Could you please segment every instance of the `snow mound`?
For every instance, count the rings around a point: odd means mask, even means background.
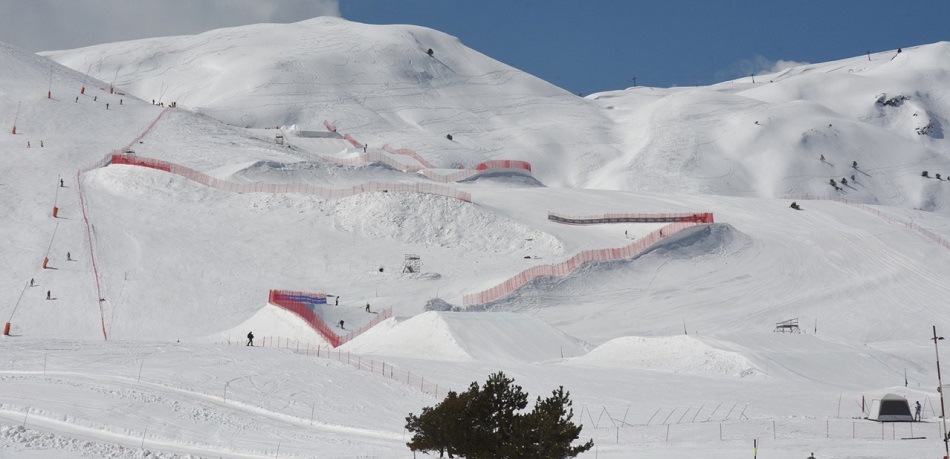
[[[260,346],[262,340],[272,336],[279,337],[284,340],[296,341],[300,343],[309,343],[315,346],[324,346],[329,343],[301,318],[295,314],[278,306],[268,304],[241,324],[218,335],[220,339],[225,339],[229,342],[243,342],[248,332],[253,332]]]
[[[539,320],[527,315],[512,313],[470,313],[429,311],[388,328],[379,326],[345,345],[345,350],[360,353],[399,357],[424,357],[431,360],[502,362],[536,362],[583,354],[586,350],[582,343]]]
[[[506,254],[523,250],[543,250],[552,253],[561,253],[563,249],[559,241],[549,234],[536,230],[481,207],[453,199],[435,195],[400,193],[369,193],[329,202],[336,219],[336,226],[345,231],[367,237],[402,241],[409,243],[439,246],[446,248],[460,248]]]
[[[569,359],[565,363],[573,365],[587,365],[614,368],[623,367],[627,368],[660,370],[676,373],[745,377],[754,375],[758,372],[749,360],[739,354],[718,349],[708,345],[697,339],[687,336],[674,336],[672,337],[623,337],[614,339],[596,348],[584,356]]]

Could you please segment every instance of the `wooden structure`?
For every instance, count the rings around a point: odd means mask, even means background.
[[[801,329],[799,327],[798,318],[794,318],[776,323],[776,326],[774,332],[789,333],[801,333]]]

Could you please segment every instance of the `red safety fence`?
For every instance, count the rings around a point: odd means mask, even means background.
[[[164,114],[170,110],[171,110],[171,107],[165,107],[159,114],[149,125],[149,126],[128,144],[122,150],[126,150],[131,148],[144,138],[154,127]]]
[[[383,150],[392,154],[405,155],[413,158],[423,166],[426,168],[436,168],[433,165],[412,150],[404,148],[402,149],[394,149],[387,144],[382,147]]]
[[[278,184],[258,182],[254,183],[235,183],[215,178],[183,166],[160,160],[124,154],[113,154],[111,160],[114,164],[124,164],[152,168],[170,172],[209,187],[228,192],[245,193],[257,192],[272,193],[294,193],[312,195],[327,199],[335,199],[347,197],[366,192],[398,192],[432,194],[458,199],[467,202],[472,202],[470,193],[457,190],[453,188],[436,184],[420,183],[382,183],[374,182],[336,189],[325,188],[303,183],[292,183]]]
[[[100,168],[110,164],[115,155],[113,153],[108,154],[98,161],[77,171],[76,177],[77,181],[77,187],[80,203],[80,207],[87,233],[87,237],[96,286],[97,296],[97,304],[100,314],[100,319],[101,329],[104,340],[108,340],[108,337],[104,319],[105,316],[103,304],[105,300],[103,294],[95,256],[95,249],[91,235],[91,227],[86,210],[82,184],[81,175],[91,170]],[[140,141],[150,132],[162,117],[170,108],[166,108],[160,112],[156,118],[138,135],[122,150],[127,150]]]
[[[536,266],[525,270],[504,282],[483,291],[463,296],[463,306],[471,306],[486,303],[500,299],[529,282],[540,277],[560,277],[568,274],[588,263],[632,258],[640,254],[663,238],[670,236],[688,228],[705,224],[692,221],[685,221],[672,223],[652,232],[632,243],[623,247],[582,251],[564,262],[553,264]]]
[[[293,313],[302,319],[334,348],[339,346],[340,339],[321,318],[314,313],[312,309],[302,302],[291,299],[290,296],[311,296],[316,294],[301,292],[270,290],[268,302]]]
[[[467,179],[479,174],[479,172],[474,170],[468,169],[459,170],[459,171],[446,174],[440,174],[434,170],[424,169],[419,171],[420,174],[434,181],[442,183],[456,182]]]
[[[490,169],[521,169],[531,171],[531,166],[528,162],[517,160],[490,160],[485,162],[481,163],[476,166],[476,171],[484,171]]]
[[[365,146],[354,138],[349,134],[346,134],[342,137],[346,140],[352,145],[355,147],[359,148],[363,148]]]
[[[343,336],[337,335],[330,326],[309,307],[301,301],[294,298],[297,297],[326,298],[326,294],[295,291],[272,290],[269,293],[269,303],[294,313],[302,319],[327,341],[333,348],[350,341],[384,320],[392,317],[392,308],[381,311],[370,321],[358,329],[350,332]]]
[[[593,224],[618,223],[646,223],[679,222],[714,223],[713,213],[669,213],[663,214],[641,213],[614,213],[592,216],[572,216],[548,212],[548,220],[559,223],[580,225]]]
[[[825,200],[838,202],[858,208],[873,214],[885,221],[889,223],[901,226],[912,230],[938,244],[945,248],[950,249],[950,240],[949,240],[918,224],[913,222],[904,221],[887,214],[866,204],[834,197],[806,196],[797,198],[790,198],[788,199],[807,200]]]
[[[114,165],[131,165],[151,168],[167,172],[171,172],[171,168],[169,164],[164,164],[154,161],[142,159],[137,156],[130,154],[117,154],[112,157],[111,164]]]
[[[378,313],[375,318],[358,329],[340,338],[340,344],[344,344],[350,341],[376,325],[389,318],[392,317],[392,309],[388,308]]]
[[[327,130],[331,132],[336,132],[337,130],[336,126],[335,126],[331,124],[326,120],[325,119],[323,123]]]

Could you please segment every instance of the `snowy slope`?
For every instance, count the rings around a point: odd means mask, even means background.
[[[19,132],[0,134],[0,322],[11,321],[13,334],[0,340],[0,457],[178,457],[408,457],[403,417],[437,401],[426,392],[462,389],[502,369],[534,397],[564,384],[575,402],[575,414],[599,448],[582,457],[740,457],[756,437],[768,457],[913,458],[938,455],[931,325],[943,332],[950,324],[940,305],[950,293],[950,220],[946,211],[947,181],[919,177],[922,169],[939,172],[947,160],[947,43],[818,64],[703,88],[633,88],[579,98],[465,47],[445,34],[413,26],[373,26],[323,18],[290,25],[259,25],[50,53],[55,59],[145,100],[110,93],[107,84],[5,45],[0,46],[0,112]],[[373,182],[431,183],[380,164],[343,167],[325,156],[353,156],[344,140],[287,137],[289,146],[274,143],[277,125],[317,131],[325,118],[377,150],[384,143],[411,148],[441,168],[496,158],[529,160],[537,183],[506,175],[449,185],[472,194],[472,203],[424,193],[366,193],[336,200],[296,193],[229,193],[157,170],[115,164],[80,175],[89,231],[81,215],[76,173],[144,133],[135,155],[170,161],[229,182],[301,184],[337,188]],[[625,246],[660,224],[564,225],[547,220],[547,214],[657,213],[713,211],[717,222],[667,239],[636,259],[588,265],[563,278],[538,280],[477,312],[427,312],[427,305],[460,306],[462,295],[490,287],[532,266],[562,261],[582,250]],[[322,340],[290,315],[266,304],[271,288],[340,294],[339,315],[355,326],[372,318],[362,307],[393,308],[395,316],[324,360],[309,353]],[[923,401],[927,423],[887,428],[894,438],[928,436],[914,442],[883,441],[881,426],[860,420],[859,400],[891,392]],[[247,332],[308,344],[304,352],[236,346]],[[803,334],[773,333],[776,321],[799,319]],[[423,273],[401,273],[406,254],[420,255]],[[843,175],[852,181],[838,193],[826,183]],[[872,207],[805,196],[849,198]],[[152,97],[181,107],[162,112]],[[919,118],[934,128],[919,135]],[[47,253],[53,269],[40,269]],[[795,198],[805,210],[787,208]]]

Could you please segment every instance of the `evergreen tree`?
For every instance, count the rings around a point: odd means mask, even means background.
[[[411,449],[425,452],[439,451],[440,457],[457,455],[470,459],[500,459],[569,458],[592,448],[593,440],[578,446],[570,446],[579,437],[582,427],[572,423],[573,411],[569,395],[561,386],[552,392],[552,396],[542,400],[539,396],[532,412],[523,413],[529,396],[513,380],[499,372],[489,376],[483,387],[474,382],[461,395],[451,391],[444,400],[434,407],[425,407],[419,417],[411,414],[406,418],[406,429],[414,434],[408,445]]]

